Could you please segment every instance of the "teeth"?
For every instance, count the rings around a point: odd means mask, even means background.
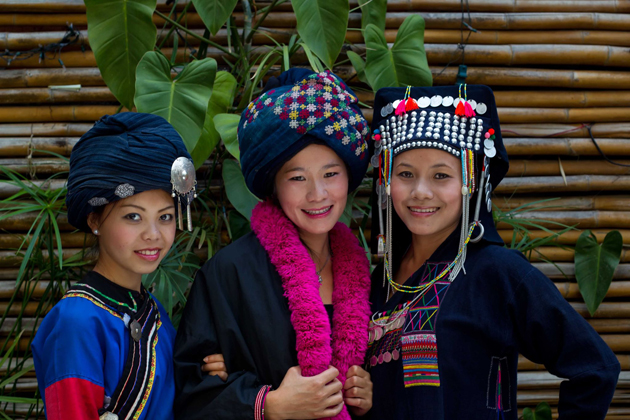
[[[150,250],[152,251],[146,250],[137,251],[137,252],[143,255],[146,255],[151,256],[155,255],[160,251],[158,250]]]
[[[307,213],[313,215],[317,215],[326,213],[331,207],[331,206],[327,207],[327,208],[320,210],[315,211],[303,210]]]
[[[419,209],[415,208],[411,208],[409,209],[413,212],[420,213],[430,213],[435,212],[439,209],[437,208]]]

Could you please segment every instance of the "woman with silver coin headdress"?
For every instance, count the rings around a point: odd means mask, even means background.
[[[187,224],[190,229],[190,205],[195,195],[195,170],[181,138],[172,126],[160,116],[137,113],[123,113],[104,117],[77,142],[71,154],[67,199],[68,221],[78,229],[97,236],[98,256],[95,267],[77,284],[71,287],[56,306],[45,316],[32,344],[36,373],[48,420],[173,419],[172,406],[175,392],[172,359],[175,331],[164,308],[141,284],[142,275],[153,272],[174,243],[177,217],[182,229],[184,213],[188,214]]]
[[[378,91],[375,99],[373,128],[374,154],[372,162],[376,168],[373,213],[374,250],[383,256],[383,262],[373,272],[371,299],[373,313],[369,328],[369,347],[366,359],[374,385],[374,400],[371,414],[373,419],[517,419],[517,366],[519,352],[535,363],[542,364],[553,374],[566,379],[560,387],[559,419],[603,419],[611,401],[620,367],[616,357],[594,330],[564,299],[550,280],[530,264],[520,252],[505,248],[492,219],[491,193],[508,171],[508,158],[503,142],[493,93],[487,86],[460,86],[387,88]]]

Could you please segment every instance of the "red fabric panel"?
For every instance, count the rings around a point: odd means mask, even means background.
[[[67,378],[58,381],[46,388],[45,392],[46,414],[47,420],[99,420],[98,410],[103,406],[104,398],[104,388],[84,379],[76,378]]]

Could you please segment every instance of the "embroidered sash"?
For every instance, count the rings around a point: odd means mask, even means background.
[[[156,347],[158,340],[158,331],[161,325],[159,311],[156,303],[149,293],[145,293],[145,298],[135,312],[128,308],[112,300],[104,299],[102,294],[91,286],[84,284],[77,284],[68,290],[63,299],[76,297],[88,299],[96,305],[122,320],[130,331],[129,349],[121,378],[110,398],[99,412],[100,419],[125,420],[138,420],[145,406],[151,391],[155,375],[156,361]]]

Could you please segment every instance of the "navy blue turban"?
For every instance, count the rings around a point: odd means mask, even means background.
[[[87,222],[88,215],[99,207],[144,191],[159,189],[172,193],[171,168],[174,161],[179,157],[191,158],[180,136],[172,126],[163,118],[155,115],[140,113],[127,112],[101,118],[88,132],[84,134],[74,147],[71,154],[67,196],[68,220],[73,226],[87,232],[91,232]]]
[[[366,172],[369,160],[368,142],[369,128],[357,104],[358,100],[353,91],[339,78],[331,72],[314,73],[308,70],[294,68],[283,73],[277,78],[273,78],[268,82],[266,91],[243,111],[238,128],[241,164],[246,183],[251,192],[262,199],[269,195],[275,175],[281,166],[310,143],[320,143],[328,146],[344,161],[349,171],[350,192],[359,186]]]

